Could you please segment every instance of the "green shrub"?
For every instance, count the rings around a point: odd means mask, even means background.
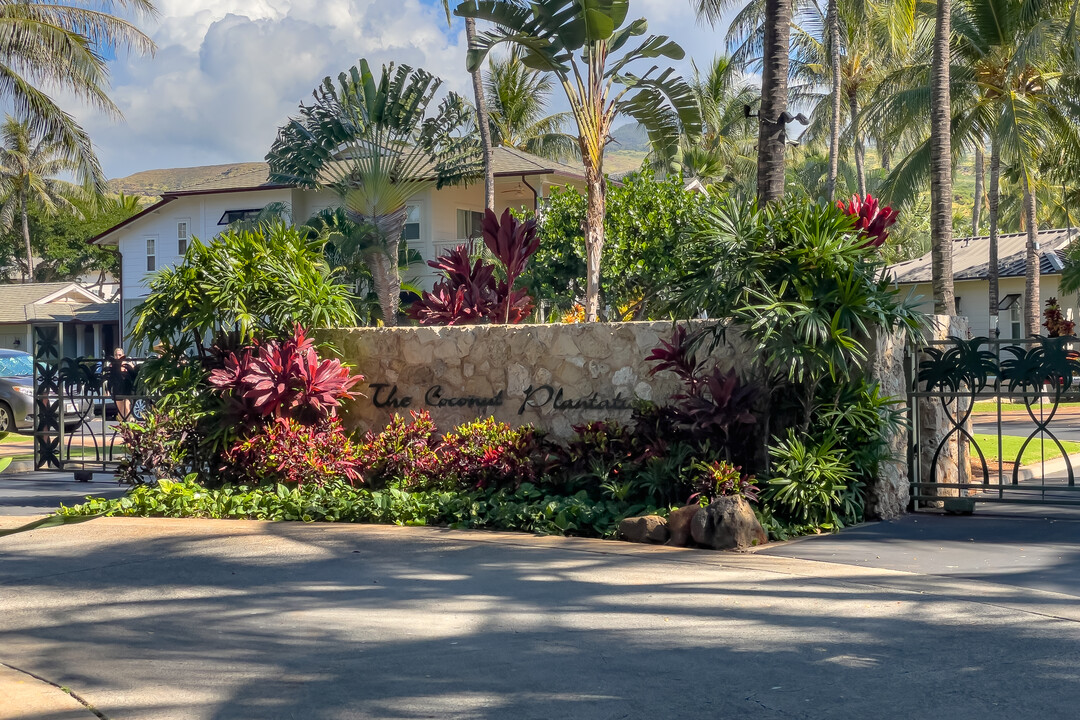
[[[458,493],[438,491],[409,492],[394,487],[376,491],[351,486],[338,480],[294,486],[230,486],[207,489],[190,476],[180,481],[161,480],[157,485],[139,485],[117,499],[88,498],[83,504],[60,508],[58,514],[65,517],[116,516],[241,519],[280,521],[376,523],[403,525],[440,525],[458,528],[492,529],[613,538],[622,518],[645,513],[667,514],[665,509],[610,501],[596,502],[583,493],[570,497],[550,495],[528,482],[515,489],[486,490]]]
[[[827,437],[823,440],[806,442],[795,434],[795,430],[789,430],[786,441],[775,442],[771,449],[774,465],[764,504],[781,513],[794,524],[834,530],[861,519],[862,511],[862,498],[860,486],[850,464],[837,444],[835,436]]]

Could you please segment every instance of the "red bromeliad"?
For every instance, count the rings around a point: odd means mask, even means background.
[[[897,212],[889,206],[880,207],[878,199],[868,194],[862,199],[856,193],[847,204],[839,200],[836,206],[847,214],[856,218],[855,227],[859,232],[860,236],[867,239],[865,247],[879,247],[884,244],[889,234],[888,230],[897,220]]]

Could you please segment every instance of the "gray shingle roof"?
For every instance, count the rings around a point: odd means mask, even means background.
[[[953,240],[953,256],[954,280],[973,280],[988,279],[989,257],[989,237],[960,238]],[[1044,230],[1038,233],[1041,257],[1041,274],[1058,274],[1061,270],[1061,259],[1066,247],[1080,236],[1080,229],[1066,229]],[[999,277],[1019,277],[1025,274],[1027,233],[1000,234],[998,241]],[[932,268],[931,253],[921,257],[892,265],[886,271],[892,274],[896,282],[903,284],[930,283],[932,278]]]
[[[77,320],[84,322],[119,322],[119,311],[116,303],[98,302],[88,302],[82,303],[65,300],[40,304],[43,299],[77,285],[70,282],[52,283],[0,284],[0,323],[15,323],[22,324],[29,321],[42,320],[60,321]]]

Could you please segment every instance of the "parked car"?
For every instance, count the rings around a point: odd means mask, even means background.
[[[0,432],[9,432],[34,428],[34,417],[33,357],[28,353],[12,350],[0,349]],[[68,401],[65,411],[75,417],[79,416],[79,411],[74,402]],[[69,433],[79,427],[80,421],[70,422],[64,427]]]
[[[0,349],[0,432],[9,432],[33,427],[34,417],[33,359],[29,353],[19,351]]]

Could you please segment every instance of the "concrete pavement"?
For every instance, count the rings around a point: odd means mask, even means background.
[[[62,503],[69,506],[81,503],[87,495],[102,497],[118,497],[124,494],[125,488],[120,487],[110,473],[95,473],[91,482],[76,482],[72,472],[45,471],[0,475],[0,516],[21,516],[50,514]]]
[[[186,520],[101,519],[0,539],[0,660],[70,688],[108,718],[214,720],[257,718],[537,718],[940,718],[1070,717],[1080,702],[1080,603],[1067,582],[1055,592],[964,575],[939,575],[782,556],[815,543],[791,543],[773,554],[729,554],[598,541],[416,528]],[[0,518],[8,527],[25,519]]]

